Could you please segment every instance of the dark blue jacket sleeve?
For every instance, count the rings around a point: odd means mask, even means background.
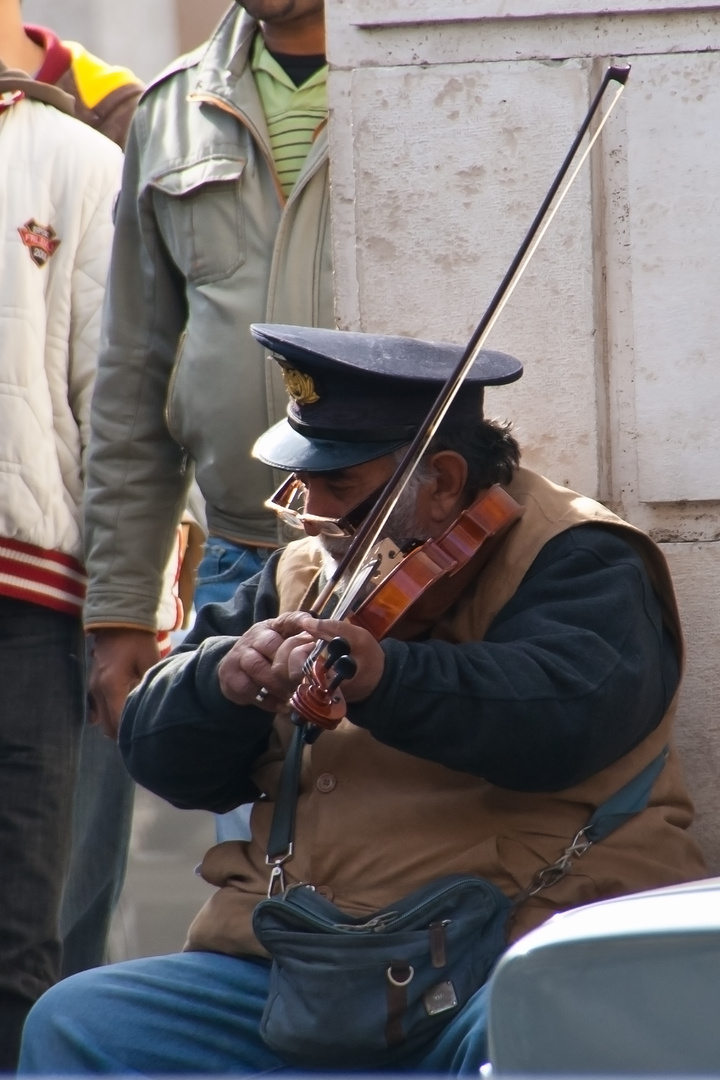
[[[562,534],[545,546],[511,600],[495,619],[483,641],[456,645],[434,640],[415,642],[385,641],[386,668],[378,688],[366,701],[349,706],[348,718],[386,744],[517,791],[555,790],[575,784],[624,755],[658,725],[678,685],[679,665],[675,645],[663,625],[660,607],[639,555],[611,529],[583,525]],[[138,781],[175,804],[223,811],[257,796],[247,777],[258,754],[266,748],[272,720],[258,708],[232,706],[220,693],[215,669],[235,639],[254,622],[277,614],[274,580],[276,560],[270,561],[263,574],[242,586],[231,603],[203,608],[187,644],[151,671],[128,701],[119,740],[129,769]]]
[[[230,602],[203,606],[182,645],[149,671],[127,700],[120,729],[119,746],[129,772],[140,784],[179,807],[207,809],[222,813],[258,796],[258,792],[248,778],[257,757],[266,749],[272,725],[272,715],[255,707],[239,707],[221,695],[216,668],[237,639],[255,622],[274,617],[278,612],[275,576],[279,552],[272,556],[261,573],[241,585]]]
[[[348,717],[387,745],[484,778],[502,787],[523,791],[557,790],[576,784],[624,755],[658,725],[678,685],[679,665],[675,645],[663,624],[660,607],[640,557],[628,543],[610,529],[587,525],[568,530],[544,546],[510,603],[496,617],[483,641],[457,645],[434,640],[413,643],[385,640],[386,668],[380,684],[370,698],[349,708]]]

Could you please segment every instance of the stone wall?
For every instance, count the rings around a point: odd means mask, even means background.
[[[720,339],[720,187],[716,180],[720,158],[720,4],[695,0],[348,0],[331,0],[328,7],[334,226],[338,320],[343,327],[466,341],[501,280],[609,64],[631,63],[628,87],[487,344],[521,356],[527,371],[521,383],[489,394],[489,412],[514,419],[526,462],[560,482],[600,498],[663,543],[674,574],[688,640],[688,664],[677,734],[698,810],[697,831],[715,873],[720,871],[720,661],[720,367],[716,356]]]

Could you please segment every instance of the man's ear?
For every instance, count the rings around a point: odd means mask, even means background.
[[[433,479],[425,489],[429,504],[428,508],[433,521],[438,522],[453,520],[464,506],[463,496],[468,475],[467,461],[458,453],[450,450],[443,450],[432,455],[428,462],[434,473]]]

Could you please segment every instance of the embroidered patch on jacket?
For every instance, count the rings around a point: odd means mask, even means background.
[[[26,224],[18,228],[22,241],[29,250],[30,256],[38,267],[43,267],[54,254],[60,245],[61,241],[52,227],[38,224],[34,219],[30,219]]]
[[[7,91],[0,93],[0,113],[10,108],[25,97],[24,91],[19,90],[12,91]]]

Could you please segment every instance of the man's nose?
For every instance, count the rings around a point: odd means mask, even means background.
[[[312,485],[308,485],[307,488],[303,514],[321,518],[336,518],[336,505],[331,505],[329,500],[323,495],[322,491],[314,490]],[[319,534],[321,530],[318,524],[305,520],[304,527],[307,534],[314,536]]]
[[[319,524],[308,520],[307,518],[303,518],[303,528],[307,536],[315,536],[320,535],[321,529]]]

